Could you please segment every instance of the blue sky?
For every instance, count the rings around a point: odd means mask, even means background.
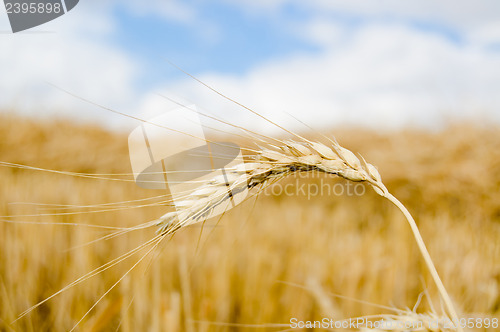
[[[10,34],[6,13],[0,13],[0,73],[0,108],[31,114],[50,114],[114,124],[129,121],[96,109],[45,84],[49,82],[103,105],[142,117],[153,116],[173,107],[157,94],[166,94],[184,102],[193,103],[232,121],[241,121],[247,125],[264,126],[255,119],[201,86],[168,64],[168,59],[223,92],[281,123],[293,126],[298,124],[288,114],[301,118],[313,126],[332,127],[347,124],[392,128],[407,126],[436,127],[450,120],[474,119],[481,121],[500,120],[500,16],[500,2],[493,0],[468,1],[394,0],[312,0],[307,2],[294,0],[242,0],[237,2],[227,0],[109,1],[95,2],[84,0],[68,14],[24,34]],[[50,33],[31,33],[44,30]]]
[[[282,8],[271,15],[265,13],[249,12],[240,6],[229,3],[213,2],[195,2],[199,24],[177,20],[170,20],[158,15],[144,15],[136,12],[125,6],[117,6],[113,12],[117,22],[116,39],[120,47],[147,66],[145,74],[155,76],[155,83],[161,82],[164,71],[156,72],[164,58],[168,58],[184,68],[188,68],[193,75],[207,70],[225,73],[244,74],[260,63],[297,53],[308,53],[312,54],[321,52],[321,46],[294,31],[293,27],[318,19],[326,19],[339,25],[351,32],[373,23],[382,22],[387,25],[405,25],[421,32],[439,35],[456,43],[464,41],[459,30],[440,21],[422,19],[402,19],[391,15],[369,18],[350,12],[335,11],[327,13],[318,12],[297,3],[285,3]]]
[[[154,74],[154,69],[162,66],[162,59],[167,58],[184,68],[189,68],[190,73],[197,74],[209,70],[223,73],[244,74],[255,66],[270,59],[283,57],[297,52],[318,52],[318,46],[290,31],[288,24],[307,19],[312,13],[302,12],[292,4],[285,6],[275,15],[249,13],[239,6],[230,4],[201,2],[196,6],[198,24],[176,20],[169,20],[157,15],[141,15],[126,7],[120,6],[113,11],[117,21],[117,34],[116,39],[121,47],[128,53],[136,57],[147,66],[146,75]],[[172,70],[167,65],[163,64],[166,70]]]

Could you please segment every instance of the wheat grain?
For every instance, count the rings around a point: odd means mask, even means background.
[[[228,169],[226,175],[213,178],[200,186],[193,192],[189,194],[189,198],[176,202],[177,212],[170,212],[161,217],[158,223],[160,234],[167,234],[173,232],[182,227],[204,220],[213,209],[228,201],[231,197],[245,190],[256,188],[263,189],[276,181],[296,172],[319,172],[337,175],[351,181],[365,181],[370,183],[378,193],[384,196],[388,193],[376,168],[372,165],[360,161],[352,152],[337,145],[332,149],[321,143],[315,142],[304,142],[286,141],[282,146],[275,148],[263,148],[252,157],[252,162],[237,165]]]
[[[171,234],[183,227],[205,220],[210,214],[212,210],[229,201],[234,195],[249,189],[258,188],[263,189],[276,181],[296,172],[310,172],[314,171],[337,175],[350,181],[369,183],[378,194],[386,198],[394,204],[402,211],[410,225],[420,251],[450,315],[456,321],[459,320],[451,300],[438,274],[415,222],[408,210],[387,190],[376,167],[359,158],[352,152],[333,141],[331,148],[319,142],[304,141],[284,141],[280,147],[269,144],[269,148],[263,148],[254,155],[251,163],[243,163],[229,169],[225,177],[220,176],[208,181],[200,186],[184,200],[176,203],[177,212],[170,212],[162,216],[157,223],[161,235]],[[457,327],[456,331],[462,331],[461,327]]]

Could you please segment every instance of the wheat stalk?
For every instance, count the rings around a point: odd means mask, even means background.
[[[240,164],[228,169],[227,175],[217,177],[202,184],[184,200],[176,202],[177,212],[170,212],[162,216],[157,224],[159,228],[158,232],[163,235],[171,234],[183,227],[205,220],[213,209],[226,202],[234,195],[245,190],[256,188],[264,189],[271,184],[295,172],[309,172],[314,171],[337,175],[350,181],[369,183],[378,194],[386,198],[400,209],[408,221],[420,251],[449,313],[453,320],[458,321],[458,317],[451,300],[438,274],[415,222],[408,210],[386,188],[376,167],[366,162],[362,157],[358,158],[355,154],[339,145],[335,140],[330,147],[318,142],[304,141],[283,141],[281,146],[270,145],[266,148],[262,148],[254,154],[252,162]],[[459,326],[456,331],[463,331]]]
[[[461,322],[452,322],[448,316],[438,315],[429,301],[431,310],[425,313],[417,313],[417,309],[424,295],[428,297],[427,291],[420,293],[417,301],[412,310],[408,308],[404,310],[375,304],[361,300],[354,299],[335,294],[328,294],[335,297],[341,298],[357,302],[391,311],[391,314],[380,314],[354,317],[333,321],[331,325],[346,326],[351,326],[356,328],[361,332],[407,332],[411,331],[428,332],[447,332],[456,331]],[[286,284],[304,289],[310,291],[326,316],[332,317],[332,313],[336,313],[337,311],[330,298],[316,279],[309,279],[307,287],[291,283],[284,283]]]

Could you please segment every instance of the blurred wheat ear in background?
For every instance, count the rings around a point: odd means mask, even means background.
[[[113,289],[79,326],[82,331],[122,330],[215,331],[252,331],[255,323],[288,323],[292,317],[308,320],[321,319],[326,314],[316,294],[277,281],[306,285],[312,276],[327,296],[336,319],[375,314],[382,318],[380,308],[369,306],[366,302],[403,308],[418,301],[424,282],[434,303],[420,302],[419,313],[433,315],[432,307],[441,308],[440,298],[445,292],[432,286],[437,276],[421,261],[419,248],[400,214],[376,194],[368,190],[361,197],[328,195],[313,197],[261,194],[256,203],[251,199],[240,207],[227,212],[220,223],[208,224],[205,229],[170,223],[167,214],[160,222],[163,234],[175,229],[175,236],[164,243],[157,255],[127,276],[119,286]],[[496,128],[465,126],[452,126],[439,133],[410,131],[387,134],[358,130],[336,130],[338,139],[353,151],[358,151],[382,170],[385,187],[374,167],[334,143],[329,147],[309,139],[283,142],[280,149],[271,148],[254,153],[253,164],[248,168],[235,170],[233,185],[271,185],[278,177],[283,184],[294,183],[294,172],[315,168],[321,173],[338,174],[340,179],[319,177],[298,179],[308,184],[317,184],[324,180],[345,184],[345,179],[366,182],[405,211],[387,192],[393,193],[412,211],[445,285],[453,298],[461,317],[498,317],[500,302],[499,284],[500,230],[500,136]],[[0,293],[0,327],[5,330],[40,331],[66,331],[72,328],[105,291],[124,275],[131,265],[119,264],[46,302],[22,319],[10,324],[26,308],[46,298],[83,275],[155,236],[156,229],[146,229],[82,247],[86,243],[107,234],[107,229],[71,226],[76,223],[112,227],[131,227],[164,214],[167,203],[163,199],[151,200],[151,192],[137,190],[133,182],[71,176],[16,167],[1,167],[0,174],[2,184],[0,214],[6,217],[0,225]],[[1,122],[0,158],[3,162],[83,174],[124,174],[130,172],[125,135],[90,126],[78,126],[69,122],[39,123],[16,117],[4,117]],[[329,297],[329,292],[367,301],[363,303]],[[418,317],[415,312],[403,310],[391,319]],[[212,183],[213,195],[207,201],[223,199],[216,183]],[[143,200],[142,207],[130,208],[136,204],[102,205]],[[17,202],[34,202],[41,205],[21,205]],[[453,316],[451,305],[446,303],[449,316]],[[185,223],[197,220],[188,215]]]

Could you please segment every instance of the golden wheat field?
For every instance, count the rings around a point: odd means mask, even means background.
[[[442,311],[439,296],[420,255],[410,230],[401,212],[367,186],[350,188],[344,180],[324,176],[284,179],[281,185],[290,184],[288,194],[281,190],[267,191],[203,225],[187,227],[167,239],[128,274],[97,304],[77,327],[78,331],[285,331],[292,318],[307,321],[328,317],[338,319],[390,312],[386,307],[413,309],[423,291],[427,289],[432,303],[424,298],[415,310],[419,312]],[[81,125],[62,120],[31,120],[12,115],[3,115],[0,119],[0,161],[66,172],[109,174],[108,178],[128,180],[124,181],[83,177],[3,165],[0,169],[0,323],[1,331],[68,331],[148,250],[143,250],[60,294],[15,322],[21,313],[84,275],[149,240],[154,234],[155,228],[139,229],[118,237],[94,241],[111,232],[107,229],[84,226],[131,227],[156,218],[170,209],[158,199],[153,207],[147,199],[163,193],[139,188],[130,177],[114,174],[131,173],[126,132],[111,132],[93,125]],[[377,166],[388,189],[406,205],[416,220],[438,271],[457,308],[460,317],[500,317],[500,127],[455,123],[440,131],[407,130],[379,132],[356,128],[337,128],[330,131],[343,145]],[[337,188],[335,192],[322,192],[317,188]],[[128,203],[140,199],[144,204]]]

